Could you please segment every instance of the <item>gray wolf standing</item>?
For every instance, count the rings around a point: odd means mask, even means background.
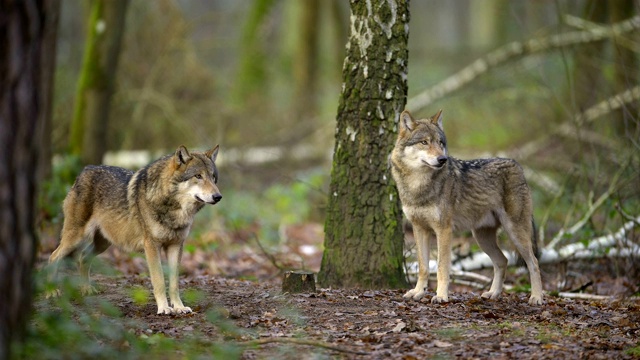
[[[465,161],[448,156],[446,137],[442,125],[442,110],[430,118],[415,120],[407,110],[400,115],[398,138],[390,157],[393,177],[397,185],[404,214],[412,224],[417,245],[419,272],[416,287],[403,296],[417,300],[423,297],[428,284],[429,264],[429,238],[436,237],[438,250],[436,295],[431,299],[432,303],[448,302],[449,275],[451,264],[451,243],[452,231],[470,229],[481,248],[493,260],[494,276],[490,290],[482,294],[483,298],[498,299],[501,295],[508,261],[497,244],[497,230],[501,225],[526,263],[530,274],[531,292],[530,305],[542,305],[543,297],[540,273],[535,253],[537,246],[534,232],[531,195],[521,167],[515,160],[500,158],[480,159]]]
[[[108,166],[86,166],[79,175],[63,203],[64,221],[59,247],[50,255],[49,263],[56,267],[59,260],[73,253],[78,256],[80,273],[85,282],[82,289],[86,292],[93,292],[89,280],[90,260],[113,244],[127,251],[144,251],[147,259],[158,314],[179,314],[192,312],[191,308],[184,306],[179,296],[178,279],[178,268],[182,253],[183,245],[192,225],[194,216],[205,204],[215,204],[223,198],[217,186],[218,172],[215,163],[219,146],[205,152],[189,152],[186,147],[180,146],[175,153],[161,158],[134,173],[123,168]],[[161,262],[161,249],[166,250],[169,273],[169,294],[171,306],[167,302],[164,277]]]

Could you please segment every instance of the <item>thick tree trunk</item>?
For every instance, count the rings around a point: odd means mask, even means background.
[[[0,6],[0,212],[0,359],[8,358],[11,342],[22,338],[26,321],[31,311],[32,298],[32,268],[35,258],[37,239],[35,228],[35,208],[37,196],[37,186],[39,151],[43,133],[40,124],[44,98],[41,85],[43,76],[42,47],[46,22],[45,9],[50,8],[50,0],[1,0]]]
[[[106,140],[110,103],[113,92],[115,81],[128,0],[95,0],[92,2],[91,17],[89,24],[89,34],[86,42],[82,68],[79,80],[73,119],[71,126],[70,148],[71,152],[81,156],[83,162],[87,164],[97,164],[102,162],[102,158],[106,150]]]
[[[403,236],[401,228],[401,210],[396,188],[392,181],[387,159],[396,136],[398,118],[405,105],[407,91],[409,3],[404,0],[373,0],[369,1],[351,1],[351,31],[343,68],[343,87],[338,110],[336,136],[330,190],[325,223],[325,249],[318,279],[322,286],[405,287],[406,281],[403,272]]]

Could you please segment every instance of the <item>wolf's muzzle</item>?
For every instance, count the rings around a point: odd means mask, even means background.
[[[439,166],[442,166],[447,162],[448,158],[449,157],[441,155],[437,157],[437,160],[439,164]]]
[[[219,202],[222,198],[222,195],[218,193],[215,194],[210,197],[212,198],[207,199],[203,199],[196,195],[195,198],[199,201],[210,204],[215,204]]]

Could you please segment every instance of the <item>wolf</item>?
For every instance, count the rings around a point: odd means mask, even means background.
[[[530,274],[531,288],[530,305],[539,305],[543,303],[542,283],[536,254],[537,248],[534,231],[532,201],[529,188],[521,167],[515,160],[500,158],[479,159],[466,161],[453,158],[448,154],[446,137],[442,124],[442,109],[430,118],[415,120],[407,110],[400,115],[398,136],[390,157],[392,175],[397,187],[405,216],[412,223],[416,240],[419,271],[416,287],[405,294],[404,298],[422,299],[428,286],[429,264],[429,239],[435,237],[437,241],[437,284],[436,295],[431,299],[431,303],[448,302],[449,275],[451,264],[451,239],[453,230],[470,230],[483,251],[488,254],[493,264],[494,275],[490,290],[481,294],[483,298],[498,299],[501,295],[506,272],[507,260],[497,244],[497,230],[501,225],[525,262]]]
[[[64,221],[59,245],[49,258],[49,262],[54,268],[54,277],[60,260],[74,253],[79,261],[79,269],[83,282],[83,293],[95,292],[89,281],[89,269],[92,258],[106,250],[112,244],[126,251],[144,251],[148,265],[158,314],[181,314],[193,312],[191,308],[184,306],[179,295],[178,278],[178,267],[181,259],[184,242],[189,233],[195,214],[207,204],[216,204],[223,198],[217,186],[218,172],[215,162],[218,154],[219,145],[205,152],[189,152],[185,146],[178,147],[174,154],[163,157],[135,172],[114,166],[86,166],[78,176],[63,203]],[[164,277],[161,262],[161,249],[167,252],[170,306],[167,300]]]

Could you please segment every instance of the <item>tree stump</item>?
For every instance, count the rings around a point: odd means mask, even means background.
[[[283,278],[282,289],[282,293],[294,293],[315,292],[315,280],[313,272],[303,271],[286,271]]]

